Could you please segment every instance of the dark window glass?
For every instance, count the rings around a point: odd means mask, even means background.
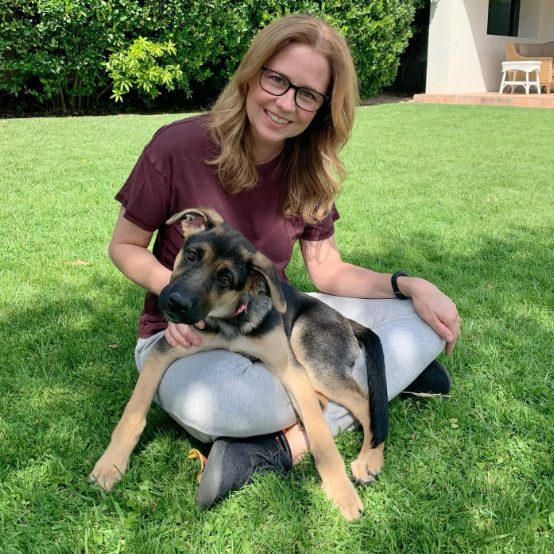
[[[518,32],[520,5],[520,0],[489,0],[487,33],[490,35],[517,36]]]

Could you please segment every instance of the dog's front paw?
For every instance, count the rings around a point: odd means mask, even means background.
[[[103,455],[98,461],[89,476],[88,479],[91,484],[96,484],[106,491],[111,491],[115,484],[121,480],[125,473],[127,465],[126,461],[118,461],[111,458],[109,456]]]
[[[384,456],[382,447],[368,450],[367,454],[361,453],[356,460],[351,463],[351,467],[354,478],[359,484],[367,484],[376,481],[384,465]]]
[[[334,487],[331,491],[329,487],[323,487],[326,493],[340,510],[344,518],[351,521],[359,518],[363,509],[363,504],[353,484],[347,479],[339,488]]]

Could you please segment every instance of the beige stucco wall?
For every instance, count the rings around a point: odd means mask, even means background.
[[[426,93],[431,94],[443,93],[447,94],[458,93],[497,91],[501,80],[500,63],[504,58],[504,43],[511,40],[523,42],[546,42],[554,39],[554,0],[521,0],[519,38],[487,35],[488,4],[490,0],[431,0],[428,52]]]
[[[554,0],[542,0],[541,7],[540,24],[539,31],[538,42],[549,42],[554,40]]]

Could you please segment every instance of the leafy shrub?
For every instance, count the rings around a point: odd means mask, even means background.
[[[122,100],[128,92],[133,92],[132,98],[147,100],[156,97],[162,89],[177,89],[181,95],[193,98],[197,105],[206,105],[206,100],[214,97],[235,69],[255,33],[274,18],[288,13],[301,12],[312,13],[326,18],[346,36],[351,46],[358,71],[362,96],[371,96],[394,80],[400,55],[407,45],[415,8],[422,0],[288,0],[276,3],[272,0],[3,0],[0,4],[0,94],[12,98],[34,98],[38,102],[61,110],[92,109],[109,99]]]
[[[138,37],[126,51],[116,52],[110,56],[109,61],[105,64],[109,75],[113,82],[113,93],[111,97],[118,101],[123,101],[123,95],[128,93],[132,87],[136,87],[153,98],[159,94],[158,86],[163,85],[169,90],[173,90],[175,81],[179,81],[184,74],[179,64],[160,64],[158,60],[176,55],[175,45],[170,41],[166,43],[155,43],[143,37]]]
[[[106,49],[124,45],[126,33],[132,30],[121,25],[130,15],[118,17],[124,10],[123,1],[83,0],[3,0],[0,7],[0,89],[16,96],[30,95],[42,102],[49,102],[60,108],[78,108],[84,100],[89,101],[91,96],[101,94],[102,90],[108,83],[108,76],[102,64],[105,60]]]
[[[361,94],[367,97],[377,95],[380,90],[394,81],[398,68],[400,56],[407,46],[411,33],[411,26],[415,12],[414,2],[399,0],[386,0],[353,2],[350,6],[346,3],[335,0],[336,10],[330,10],[330,20],[347,38],[352,51],[360,83]]]

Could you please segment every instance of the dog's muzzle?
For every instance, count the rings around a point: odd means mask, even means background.
[[[198,299],[174,287],[171,284],[162,290],[159,299],[159,305],[160,309],[167,320],[174,323],[183,323],[192,324],[196,323],[204,318],[206,314],[202,313]]]

